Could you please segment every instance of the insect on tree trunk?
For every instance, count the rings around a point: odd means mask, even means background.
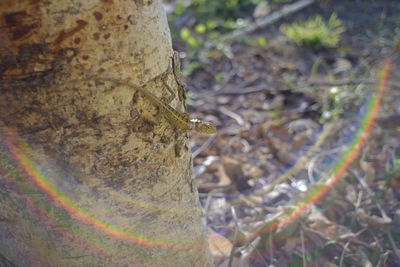
[[[128,81],[147,90],[179,111],[184,107],[174,73],[170,33],[160,0],[127,1],[117,0],[75,0],[63,1],[1,0],[0,6],[0,266],[210,266],[207,243],[196,191],[192,181],[191,159],[188,147],[188,135],[178,131],[164,117],[161,109],[135,88],[119,83],[113,83],[111,79]]]

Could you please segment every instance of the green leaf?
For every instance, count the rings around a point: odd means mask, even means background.
[[[180,32],[180,36],[183,40],[187,41],[186,40],[191,37],[191,34],[189,29],[187,28],[182,28]]]
[[[200,34],[205,33],[206,30],[206,26],[203,24],[199,24],[195,26],[195,31]]]
[[[257,40],[258,45],[262,47],[265,47],[267,43],[266,39],[263,37],[259,37]]]

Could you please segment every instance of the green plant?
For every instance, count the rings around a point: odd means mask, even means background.
[[[200,47],[200,43],[198,39],[194,36],[193,36],[191,32],[188,28],[184,27],[186,28],[182,28],[180,32],[180,38],[190,47],[195,49]]]
[[[266,47],[268,43],[267,39],[265,37],[261,36],[257,38],[238,38],[237,40],[244,43],[245,44],[249,46],[256,47]]]
[[[340,40],[340,35],[345,31],[345,27],[343,26],[341,21],[337,17],[337,16],[334,12],[330,17],[328,21],[326,21],[320,16],[316,16],[315,18],[302,22],[298,23],[294,23],[290,25],[282,25],[281,30],[286,36],[289,40],[295,43],[300,46],[309,47],[322,47],[320,48],[336,47]]]
[[[222,35],[236,29],[244,26],[249,22],[245,19],[250,14],[258,4],[265,0],[235,0],[217,1],[195,0],[188,1],[184,0],[179,0],[176,4],[173,13],[170,14],[169,19],[173,22],[172,25],[173,34],[174,38],[180,38],[187,45],[194,50],[201,48],[207,41],[215,43],[218,43]],[[188,20],[189,17],[191,22],[189,28],[179,29],[182,22]],[[176,27],[175,29],[174,21],[176,21]]]
[[[331,87],[327,93],[325,101],[320,119],[320,123],[324,123],[332,120],[338,118],[346,118],[350,117],[354,114],[361,109],[365,107],[368,102],[365,92],[365,87],[361,86],[354,88],[345,85],[343,86],[335,86]]]
[[[285,3],[292,2],[292,0],[272,0],[272,2],[277,3]]]

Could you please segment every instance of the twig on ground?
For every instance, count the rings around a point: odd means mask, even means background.
[[[375,195],[373,191],[372,191],[363,177],[359,174],[357,170],[349,170],[358,181],[368,194],[371,199],[375,200]],[[375,202],[376,207],[377,207],[380,212],[382,217],[385,218],[389,218],[384,210],[380,204]]]
[[[305,250],[304,239],[303,230],[304,229],[300,228],[300,235],[301,241],[302,253],[303,263],[303,267],[306,267],[306,263]]]
[[[242,126],[246,123],[245,122],[241,116],[234,112],[233,112],[222,106],[218,108],[219,111],[224,114],[233,119],[241,126]]]
[[[278,90],[271,89],[274,85],[258,84],[260,85],[251,86],[238,90],[229,89],[225,88],[214,92],[208,92],[204,94],[198,95],[197,94],[196,98],[210,97],[218,95],[242,95],[263,92],[273,92]],[[322,86],[320,87],[339,86],[349,85],[370,84],[374,84],[377,82],[374,80],[353,80],[355,81],[347,80],[342,81],[331,82],[323,81],[318,81],[310,82],[282,89],[283,90],[291,90],[289,91],[301,89],[307,87]]]
[[[364,178],[359,174],[357,170],[350,170],[353,175],[358,181],[365,190],[370,197],[375,203],[376,206],[380,212],[382,217],[385,219],[387,218],[390,219],[390,218],[386,213],[380,204],[375,201],[375,195],[374,193],[368,185]],[[397,263],[400,267],[400,255],[399,250],[396,245],[393,239],[390,229],[386,232],[386,234],[388,238],[394,254],[395,255],[395,259]]]
[[[337,147],[326,151],[322,151],[322,152],[317,154],[310,160],[307,168],[308,176],[310,184],[315,184],[316,180],[314,176],[314,170],[316,163],[317,165],[317,160],[329,155],[329,154],[333,154],[338,152],[343,148],[339,147]]]
[[[231,206],[231,210],[233,221],[234,219],[235,226],[235,230],[233,242],[231,252],[229,258],[228,264],[227,267],[231,267],[232,265],[234,256],[238,241],[239,226],[237,220],[238,220],[237,217],[236,212],[233,206]]]
[[[274,249],[273,245],[274,246],[273,242],[272,235],[269,235],[268,239],[269,245],[270,261],[270,266],[273,266],[274,258]]]
[[[223,38],[224,41],[234,40],[241,36],[248,34],[256,30],[260,29],[269,25],[277,21],[282,18],[300,10],[316,2],[316,0],[301,0],[297,2],[286,6],[281,9],[265,17],[258,19],[253,23],[246,27],[235,31],[229,35]]]
[[[392,235],[390,231],[390,229],[387,234],[388,236],[388,238],[393,250],[394,250],[393,253],[394,253],[397,260],[398,264],[400,264],[400,252],[395,243]]]
[[[195,158],[196,157],[206,148],[216,139],[217,135],[213,135],[209,137],[208,138],[199,148],[197,148],[192,154],[192,158]]]
[[[270,192],[275,186],[288,180],[290,176],[294,174],[306,165],[309,160],[320,148],[324,142],[332,133],[334,129],[337,124],[337,120],[329,123],[328,122],[325,126],[318,139],[314,144],[307,152],[307,153],[300,158],[295,164],[294,166],[281,176],[274,181],[258,191],[254,194],[260,196]]]
[[[344,246],[341,254],[339,263],[339,267],[343,267],[344,256],[345,252],[350,244],[351,241],[350,240],[346,242],[345,246]]]
[[[350,243],[350,240],[353,244],[354,243],[358,245],[364,246],[366,248],[370,249],[374,249],[374,247],[370,244],[362,241],[356,238],[360,235],[360,234],[367,230],[365,227],[364,229],[362,229],[356,233],[355,234],[353,233],[344,234],[339,236],[339,240],[343,240],[347,239]]]

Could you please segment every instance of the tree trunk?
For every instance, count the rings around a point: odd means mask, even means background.
[[[209,266],[208,248],[196,191],[193,186],[190,154],[187,135],[177,131],[162,115],[163,111],[134,88],[100,79],[105,77],[133,83],[151,92],[164,101],[173,99],[170,105],[179,110],[185,109],[173,70],[171,40],[165,14],[159,0],[68,0],[49,1],[31,0],[1,0],[0,5],[0,192],[0,266]],[[168,86],[175,92],[176,97],[168,91]]]

